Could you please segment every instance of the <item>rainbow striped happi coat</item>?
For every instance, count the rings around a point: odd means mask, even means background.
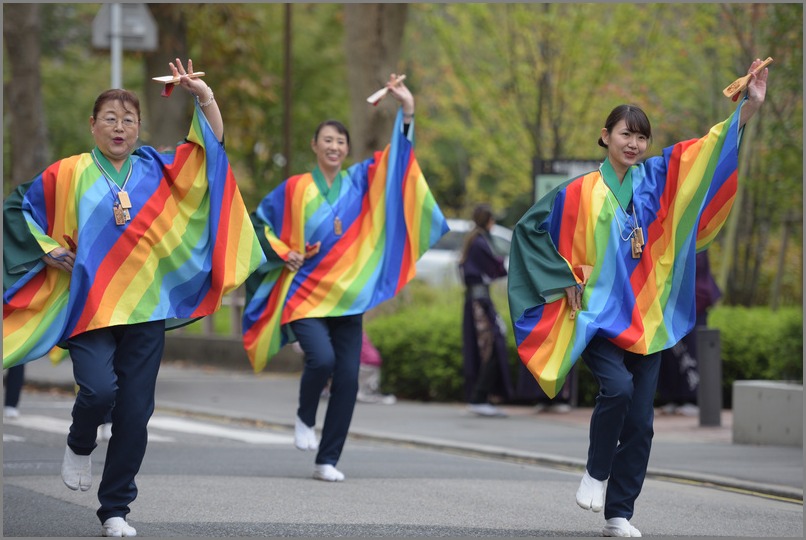
[[[186,143],[178,145],[175,154],[161,154],[151,147],[141,147],[131,155],[132,173],[126,188],[132,203],[130,222],[116,226],[112,211],[114,199],[109,186],[88,152],[58,161],[13,193],[4,206],[4,264],[3,355],[4,368],[44,356],[56,345],[77,334],[98,328],[166,319],[166,326],[211,314],[220,307],[223,295],[240,285],[265,259],[223,148],[197,106]],[[77,245],[75,265],[72,274],[45,265],[39,258],[64,242],[64,235],[70,236]]]
[[[607,338],[622,349],[644,355],[670,348],[692,330],[695,323],[695,252],[706,249],[727,219],[737,188],[740,106],[728,120],[713,127],[706,136],[667,147],[661,156],[651,158],[632,168],[634,206],[647,243],[639,259],[633,259],[630,241],[623,241],[625,216],[598,170],[563,183],[535,204],[516,225],[511,250],[508,287],[509,302],[519,356],[550,398],[560,391],[568,373],[594,336]],[[583,295],[582,308],[572,320],[564,289],[584,281],[583,267],[590,272]]]
[[[244,346],[255,372],[263,370],[269,360],[288,340],[281,326],[302,318],[345,316],[362,313],[397,294],[414,276],[416,260],[448,230],[447,223],[430,190],[414,156],[412,142],[402,134],[402,113],[398,112],[391,143],[383,152],[376,152],[374,157],[350,167],[343,178],[339,197],[332,205],[327,202],[309,173],[289,178],[264,198],[252,218],[259,233],[265,236],[264,246],[270,262],[262,266],[247,282],[247,302],[243,318]],[[298,272],[290,272],[283,266],[291,249],[304,254],[306,245],[314,245],[321,241],[320,252],[307,260]],[[343,221],[343,234],[335,235],[334,219],[337,215]]]

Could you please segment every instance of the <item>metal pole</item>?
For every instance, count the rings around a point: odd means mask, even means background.
[[[111,45],[110,49],[111,53],[111,88],[116,89],[122,88],[122,16],[122,5],[114,2],[111,6],[111,33],[110,37]]]
[[[284,101],[283,124],[284,138],[283,151],[285,160],[284,169],[284,178],[290,177],[291,159],[291,118],[292,96],[291,88],[292,66],[292,56],[291,52],[292,46],[291,32],[292,10],[292,4],[286,2],[285,7],[285,41],[284,46],[285,50],[284,83]]]
[[[711,329],[705,326],[697,326],[694,331],[696,332],[696,357],[698,365],[699,377],[697,396],[698,401],[700,426],[721,426],[722,396],[722,367],[720,334],[718,329]]]

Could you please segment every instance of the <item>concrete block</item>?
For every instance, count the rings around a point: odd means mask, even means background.
[[[735,381],[733,385],[733,442],[743,444],[795,446],[803,447],[803,385],[780,381],[750,380],[748,381]]]

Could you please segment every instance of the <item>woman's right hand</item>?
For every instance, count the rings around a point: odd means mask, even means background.
[[[75,262],[75,253],[61,246],[56,248],[41,258],[46,265],[71,273]]]
[[[582,293],[584,285],[574,285],[576,286],[566,287],[565,291],[569,306],[570,306],[573,311],[578,311],[582,309]]]
[[[302,265],[305,259],[304,255],[296,251],[290,251],[285,266],[289,271],[294,272],[298,271]]]

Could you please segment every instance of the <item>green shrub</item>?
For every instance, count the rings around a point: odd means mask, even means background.
[[[461,334],[463,302],[462,288],[439,289],[427,287],[419,282],[412,282],[395,298],[369,313],[365,319],[365,328],[383,358],[382,389],[405,399],[428,401],[464,401],[464,384]],[[794,308],[781,309],[774,312],[766,308],[720,307],[711,310],[709,326],[720,330],[724,402],[729,408],[733,381],[747,379],[790,380],[802,381],[803,361],[802,310]],[[520,364],[512,333],[505,288],[496,286],[493,290],[493,302],[510,330],[507,336],[513,385],[517,380]],[[577,362],[578,402],[580,406],[592,406],[599,388],[592,375],[581,360]]]
[[[425,401],[462,401],[463,385],[461,343],[461,303],[445,298],[446,302],[435,305],[405,305],[392,314],[375,317],[366,321],[365,326],[368,335],[382,356],[382,391],[393,393],[401,398]]]
[[[802,382],[803,358],[802,311],[797,308],[789,308],[773,311],[764,307],[749,308],[745,307],[721,306],[712,311],[709,316],[709,326],[720,331],[722,366],[723,394],[725,406],[731,406],[732,387],[734,380],[786,380]]]

